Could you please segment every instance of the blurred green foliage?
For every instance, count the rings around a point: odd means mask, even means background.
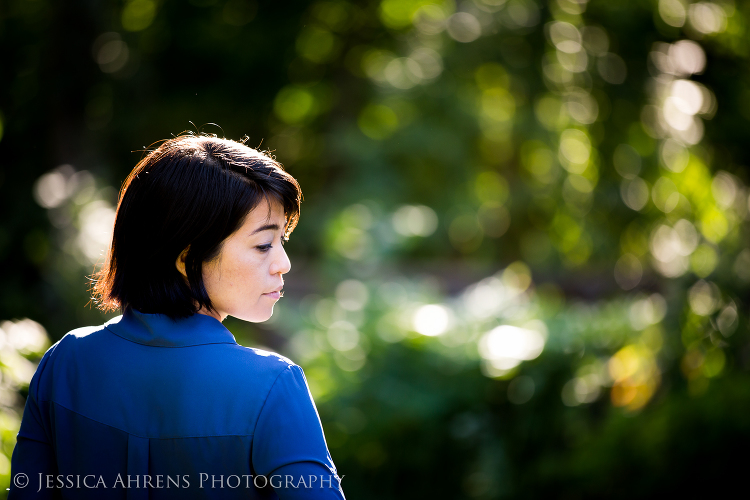
[[[282,352],[303,366],[317,402],[330,447],[350,498],[596,498],[710,492],[743,478],[741,457],[750,441],[750,393],[747,307],[750,287],[748,152],[743,145],[750,118],[750,7],[736,1],[412,0],[258,2],[254,0],[149,0],[99,1],[6,0],[0,7],[1,68],[0,93],[0,267],[0,381],[0,486],[9,484],[9,460],[35,358],[69,330],[105,319],[89,304],[87,279],[108,243],[119,184],[153,141],[188,130],[249,139],[249,145],[272,151],[304,187],[303,217],[288,246],[293,264],[286,297],[269,323],[252,325],[226,320],[240,342]]]

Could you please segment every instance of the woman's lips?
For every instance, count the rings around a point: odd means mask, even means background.
[[[275,292],[271,292],[263,294],[265,296],[276,300],[280,299],[283,295],[283,292],[281,291],[273,291]]]

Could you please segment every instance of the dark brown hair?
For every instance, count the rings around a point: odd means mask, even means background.
[[[262,202],[277,201],[283,206],[286,222],[284,238],[288,238],[298,221],[302,196],[298,183],[276,160],[239,142],[206,135],[184,135],[165,141],[140,161],[124,182],[120,193],[111,247],[103,267],[94,276],[92,294],[99,308],[106,311],[131,307],[141,312],[165,314],[173,318],[190,316],[202,307],[212,311],[212,305],[202,279],[202,264],[217,256],[224,240],[240,227],[248,213]],[[187,248],[185,266],[187,281],[177,270],[175,263],[180,253]]]

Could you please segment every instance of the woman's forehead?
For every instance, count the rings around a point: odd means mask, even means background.
[[[283,228],[286,219],[283,205],[278,201],[272,198],[266,198],[248,213],[245,220],[245,226],[249,225],[254,226],[266,225],[271,223],[276,224]]]

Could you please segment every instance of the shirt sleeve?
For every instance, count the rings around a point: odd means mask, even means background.
[[[253,440],[252,461],[256,474],[265,476],[281,500],[344,499],[341,482],[327,447],[319,416],[302,369],[296,365],[289,365],[277,378],[268,395],[257,422]]]
[[[39,397],[42,374],[53,349],[51,348],[42,359],[31,381],[19,432],[17,436],[17,442],[12,455],[11,464],[11,482],[8,496],[8,500],[18,500],[28,498],[41,499],[60,498],[60,490],[40,487],[39,481],[42,476],[57,474],[57,466],[53,447],[45,425],[44,408],[40,406]]]

